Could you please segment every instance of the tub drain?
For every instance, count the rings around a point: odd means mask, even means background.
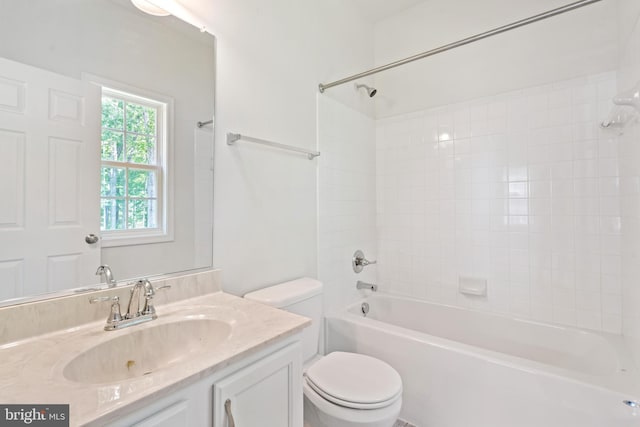
[[[363,314],[364,317],[366,317],[368,313],[370,308],[368,303],[364,302],[361,306],[361,310]]]
[[[640,403],[636,401],[628,400],[624,400],[623,403],[628,406],[632,408],[636,408],[640,407]]]

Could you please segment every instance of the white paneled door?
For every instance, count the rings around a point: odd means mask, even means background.
[[[100,262],[100,242],[88,244],[85,237],[91,234],[99,235],[99,191],[101,90],[99,86],[15,62],[0,58],[0,300],[58,290],[98,282],[94,273]]]

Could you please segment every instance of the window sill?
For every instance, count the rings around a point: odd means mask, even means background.
[[[170,242],[174,240],[173,235],[172,235],[161,230],[146,230],[148,231],[128,232],[102,232],[102,247],[105,248],[112,247],[129,246],[149,244]]]

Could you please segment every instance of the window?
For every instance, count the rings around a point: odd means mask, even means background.
[[[104,240],[120,240],[119,244],[132,244],[147,243],[140,238],[167,236],[166,181],[167,110],[169,105],[163,102],[111,89],[103,88],[102,93],[101,183],[101,229]]]

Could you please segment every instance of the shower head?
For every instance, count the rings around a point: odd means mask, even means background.
[[[372,98],[376,95],[377,91],[377,89],[370,87],[364,84],[356,84],[356,89],[365,88],[365,89],[367,92],[369,97]]]

